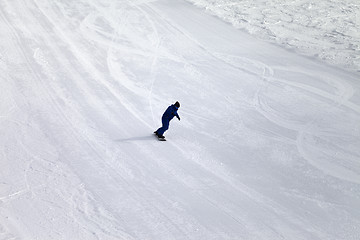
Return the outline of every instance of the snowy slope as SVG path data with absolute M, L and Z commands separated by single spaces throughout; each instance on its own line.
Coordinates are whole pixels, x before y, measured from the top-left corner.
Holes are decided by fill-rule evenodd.
M 0 239 L 207 239 L 312 239 L 359 239 L 360 235 L 360 75 L 323 64 L 253 38 L 183 0 L 166 1 L 64 0 L 1 0 L 0 5 L 0 82 Z M 161 115 L 168 105 L 180 100 L 180 122 L 173 120 L 167 134 L 168 142 L 158 142 L 151 133 L 159 127 Z
M 360 36 L 359 32 L 360 26 L 360 2 L 357 0 L 329 0 L 325 1 L 311 0 L 294 0 L 290 1 L 276 0 L 205 0 L 186 0 L 204 8 L 209 12 L 230 23 L 237 28 L 242 29 L 257 37 L 280 45 L 284 47 L 305 55 L 317 58 L 333 65 L 341 66 L 354 71 L 360 71 Z

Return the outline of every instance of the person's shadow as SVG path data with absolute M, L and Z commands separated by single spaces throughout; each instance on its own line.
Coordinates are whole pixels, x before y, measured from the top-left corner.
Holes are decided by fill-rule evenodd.
M 117 139 L 114 141 L 119 142 L 126 142 L 141 141 L 145 141 L 154 140 L 155 137 L 151 135 L 145 135 L 147 136 L 142 136 L 129 138 L 121 139 Z

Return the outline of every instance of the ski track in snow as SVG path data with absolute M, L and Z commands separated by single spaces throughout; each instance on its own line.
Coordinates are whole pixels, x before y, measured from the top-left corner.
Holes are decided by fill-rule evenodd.
M 0 239 L 274 239 L 357 239 L 360 235 L 360 151 L 360 116 L 359 75 L 330 67 L 252 38 L 181 0 L 137 1 L 75 1 L 8 0 L 0 2 L 0 67 L 2 71 L 0 97 Z M 181 123 L 172 120 L 167 142 L 158 142 L 151 134 L 158 126 L 162 112 L 175 100 L 181 101 Z

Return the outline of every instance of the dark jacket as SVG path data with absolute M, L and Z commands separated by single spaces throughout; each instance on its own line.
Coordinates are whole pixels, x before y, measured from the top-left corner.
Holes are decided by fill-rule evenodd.
M 164 113 L 162 117 L 163 118 L 168 119 L 166 120 L 171 120 L 175 115 L 179 120 L 180 118 L 177 112 L 178 108 L 174 105 L 172 105 L 168 107 Z

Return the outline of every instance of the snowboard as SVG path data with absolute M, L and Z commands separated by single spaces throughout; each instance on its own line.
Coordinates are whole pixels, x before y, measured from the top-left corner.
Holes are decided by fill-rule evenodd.
M 164 138 L 157 137 L 159 136 L 154 132 L 154 136 L 157 138 L 158 138 L 159 141 L 166 141 L 166 139 Z

